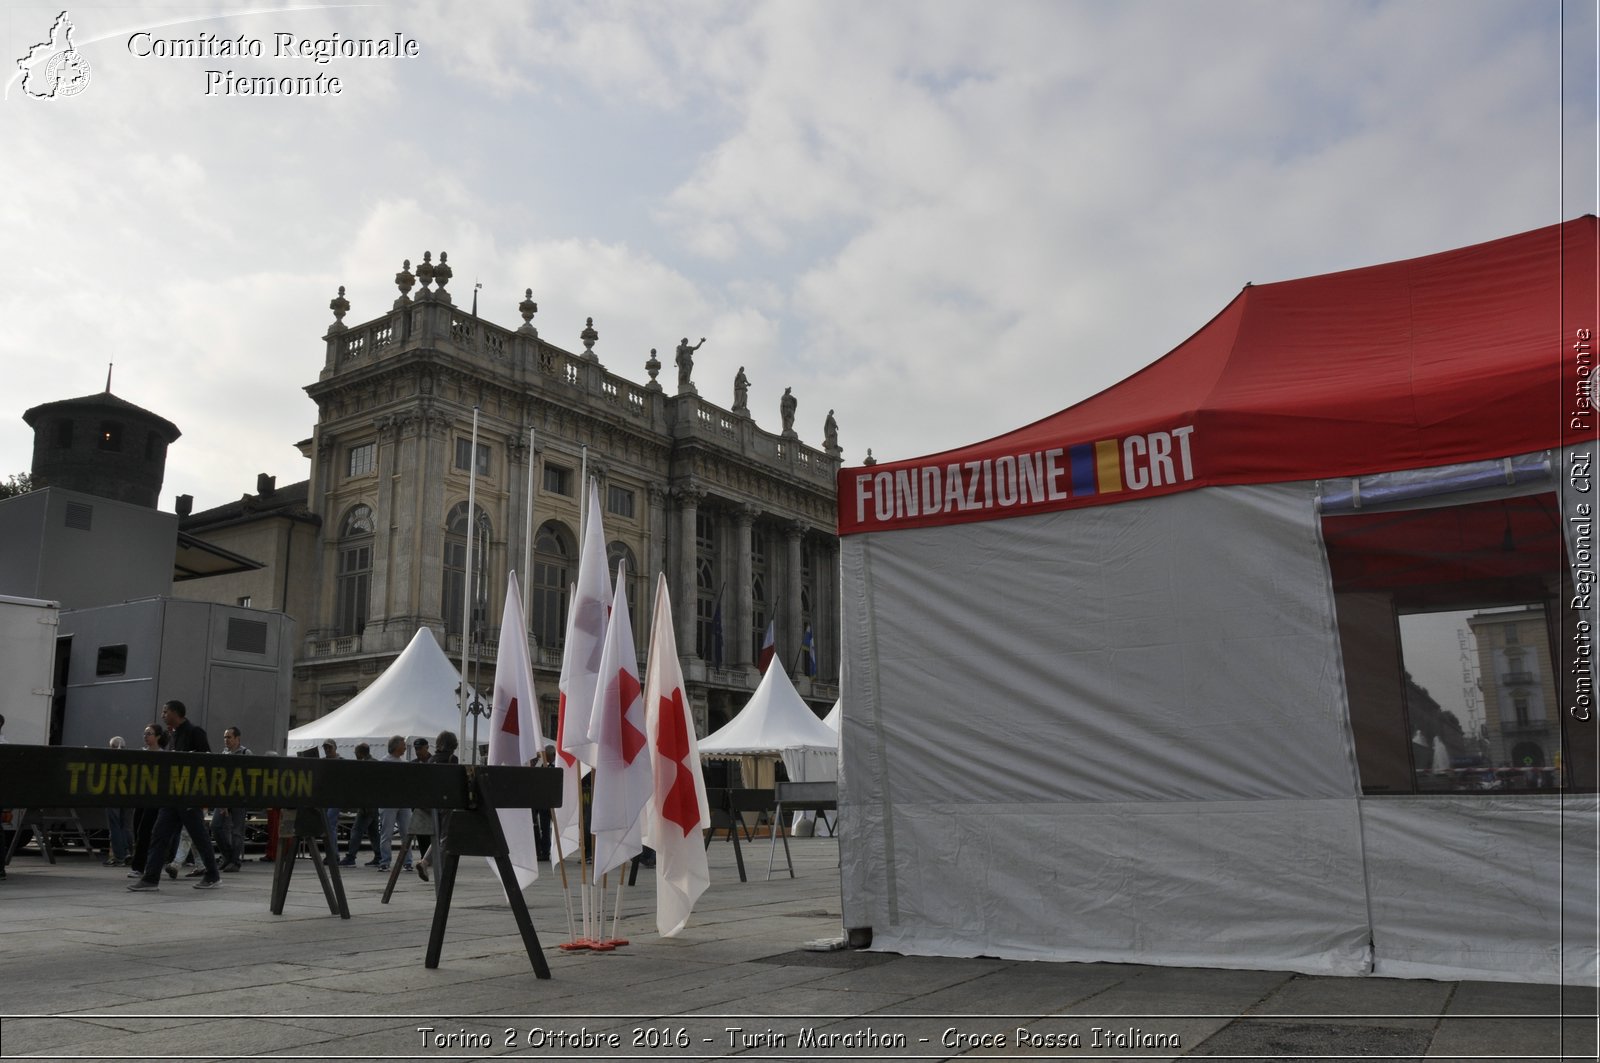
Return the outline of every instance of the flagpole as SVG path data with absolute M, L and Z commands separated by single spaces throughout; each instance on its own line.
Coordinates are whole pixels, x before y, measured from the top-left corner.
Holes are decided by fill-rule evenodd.
M 459 722 L 458 733 L 463 741 L 466 737 L 468 656 L 470 640 L 471 604 L 473 581 L 474 541 L 476 537 L 476 505 L 475 501 L 477 444 L 479 423 L 479 407 L 474 405 L 471 444 L 469 455 L 469 485 L 464 586 L 460 664 L 461 679 L 458 708 Z M 477 763 L 477 749 L 474 741 L 470 763 Z
M 600 903 L 590 876 L 591 847 L 588 842 L 588 835 L 582 810 L 584 796 L 580 781 L 579 795 L 580 805 L 578 820 L 581 878 L 580 882 L 585 938 L 593 944 L 599 936 L 591 920 L 596 917 L 591 914 L 591 895 L 594 894 L 595 904 Z M 587 469 L 589 444 L 582 444 L 580 448 L 580 475 L 579 494 L 580 516 L 579 527 L 580 543 L 586 542 L 588 521 L 594 518 L 589 505 L 589 487 Z M 603 908 L 597 918 L 603 920 Z
M 622 939 L 617 936 L 620 920 L 620 911 L 622 904 L 624 890 L 627 884 L 627 878 L 619 867 L 619 882 L 616 893 L 616 898 L 611 937 L 605 942 L 613 948 L 630 944 L 626 939 Z M 622 867 L 629 867 L 631 862 L 622 865 Z M 637 860 L 638 856 L 632 859 Z
M 604 904 L 605 892 L 608 887 L 609 873 L 605 873 L 597 889 L 597 903 L 595 919 L 595 924 L 591 947 L 592 951 L 601 952 L 614 951 L 616 946 L 609 941 L 603 939 L 604 929 Z
M 562 889 L 569 930 L 569 942 L 575 942 L 577 937 L 570 888 L 564 862 L 564 854 L 561 841 L 561 833 L 558 828 L 551 832 L 556 856 L 556 864 L 560 872 L 562 883 Z

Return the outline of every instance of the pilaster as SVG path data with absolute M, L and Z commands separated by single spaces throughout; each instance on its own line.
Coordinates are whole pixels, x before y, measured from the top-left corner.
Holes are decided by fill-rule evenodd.
M 802 563 L 801 552 L 806 528 L 801 522 L 788 522 L 784 527 L 787 550 L 786 591 L 783 612 L 783 619 L 776 636 L 778 653 L 783 659 L 784 666 L 788 668 L 800 646 L 802 627 L 801 593 L 802 585 Z
M 725 632 L 732 632 L 732 637 L 725 637 L 726 664 L 731 668 L 749 667 L 752 663 L 749 633 L 752 621 L 753 574 L 751 557 L 752 525 L 759 511 L 754 505 L 742 504 L 733 513 L 734 539 L 733 550 L 734 572 L 734 584 L 728 597 L 730 606 L 725 617 Z
M 705 496 L 705 491 L 692 481 L 687 481 L 673 490 L 678 502 L 679 530 L 677 556 L 679 571 L 679 582 L 675 590 L 675 618 L 680 656 L 696 656 L 695 629 L 698 605 L 697 580 L 697 528 L 698 506 Z

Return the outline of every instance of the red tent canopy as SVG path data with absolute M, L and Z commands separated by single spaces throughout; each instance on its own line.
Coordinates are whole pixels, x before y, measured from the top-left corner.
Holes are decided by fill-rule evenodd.
M 1294 481 L 1442 465 L 1538 451 L 1595 434 L 1595 419 L 1582 387 L 1592 367 L 1596 306 L 1596 217 L 1590 217 L 1431 256 L 1315 277 L 1247 287 L 1189 340 L 1138 373 L 1079 404 L 1002 436 L 928 457 L 839 471 L 840 535 L 1001 518 L 1218 485 Z

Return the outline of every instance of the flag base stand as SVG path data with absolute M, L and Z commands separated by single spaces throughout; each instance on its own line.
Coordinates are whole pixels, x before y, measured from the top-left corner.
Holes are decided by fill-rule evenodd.
M 608 952 L 629 944 L 628 939 L 616 939 L 600 940 L 589 938 L 584 938 L 563 943 L 557 947 L 561 950 L 570 952 L 583 951 Z

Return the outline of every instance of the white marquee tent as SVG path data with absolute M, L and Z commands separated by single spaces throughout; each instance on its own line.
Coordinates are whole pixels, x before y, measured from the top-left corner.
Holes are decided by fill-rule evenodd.
M 373 744 L 373 755 L 381 760 L 387 740 L 395 734 L 432 740 L 443 730 L 456 731 L 464 749 L 471 736 L 461 736 L 458 702 L 459 673 L 443 652 L 430 629 L 420 627 L 407 647 L 372 683 L 332 713 L 288 732 L 289 753 L 318 746 L 330 737 L 337 743 L 341 756 L 350 757 L 357 742 Z M 469 686 L 469 701 L 474 694 Z
M 733 757 L 757 755 L 774 755 L 781 758 L 790 781 L 831 781 L 838 777 L 838 735 L 801 699 L 783 668 L 775 663 L 767 671 L 748 702 L 731 721 L 698 743 L 702 757 Z

